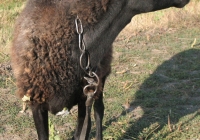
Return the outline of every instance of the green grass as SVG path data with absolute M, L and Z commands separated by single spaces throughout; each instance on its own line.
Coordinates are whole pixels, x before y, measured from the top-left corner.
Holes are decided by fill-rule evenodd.
M 19 14 L 22 8 L 22 4 L 26 1 L 24 0 L 3 0 L 1 1 L 0 2 L 0 62 L 4 61 L 5 62 L 9 60 L 9 57 L 6 57 L 9 52 L 9 48 L 11 39 L 12 39 L 13 27 L 15 19 Z
M 104 133 L 104 140 L 134 140 L 191 140 L 200 138 L 200 109 L 200 53 L 200 34 L 199 15 L 194 14 L 188 17 L 183 23 L 175 21 L 166 22 L 167 26 L 155 26 L 162 21 L 166 11 L 159 12 L 153 16 L 156 24 L 154 27 L 147 27 L 141 30 L 132 30 L 133 35 L 126 32 L 120 34 L 114 43 L 114 53 L 112 67 L 112 72 L 106 83 L 104 92 L 105 114 L 103 122 Z M 8 140 L 28 140 L 36 138 L 36 131 L 34 127 L 31 111 L 28 109 L 26 114 L 17 113 L 22 109 L 21 101 L 16 97 L 14 93 L 16 89 L 10 68 L 9 46 L 12 38 L 13 26 L 14 21 L 22 8 L 25 0 L 7 0 L 0 3 L 0 91 L 1 95 L 0 102 L 0 138 Z M 50 114 L 51 139 L 71 139 L 76 125 L 77 112 L 72 115 L 61 117 L 55 116 Z M 95 133 L 95 124 L 93 118 L 91 134 L 91 139 L 94 139 Z M 172 9 L 168 9 L 171 13 Z M 183 13 L 187 12 L 185 9 Z

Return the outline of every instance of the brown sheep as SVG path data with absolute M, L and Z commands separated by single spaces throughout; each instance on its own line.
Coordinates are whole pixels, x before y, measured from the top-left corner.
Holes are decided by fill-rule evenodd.
M 66 107 L 70 110 L 74 105 L 78 104 L 78 124 L 73 139 L 88 139 L 90 130 L 90 120 L 85 138 L 80 138 L 81 131 L 86 113 L 86 107 L 85 105 L 86 97 L 83 93 L 83 88 L 86 84 L 84 77 L 85 73 L 80 67 L 79 59 L 81 54 L 79 49 L 78 38 L 74 21 L 78 16 L 82 22 L 84 31 L 83 38 L 87 50 L 90 54 L 91 69 L 99 76 L 99 84 L 98 89 L 94 96 L 94 111 L 96 122 L 96 140 L 103 140 L 102 131 L 102 122 L 104 111 L 103 98 L 102 94 L 105 81 L 111 70 L 112 50 L 112 43 L 121 30 L 130 22 L 131 18 L 137 14 L 149 12 L 167 8 L 172 6 L 181 8 L 189 2 L 189 0 L 109 0 L 28 0 L 24 9 L 16 22 L 11 52 L 12 65 L 14 70 L 14 74 L 16 78 L 17 88 L 17 95 L 29 104 L 32 110 L 34 120 L 38 135 L 39 140 L 48 140 L 49 135 L 48 124 L 48 111 L 55 114 Z

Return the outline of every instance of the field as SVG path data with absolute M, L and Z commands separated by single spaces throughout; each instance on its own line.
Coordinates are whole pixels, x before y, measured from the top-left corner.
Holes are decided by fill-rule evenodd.
M 178 9 L 172 8 L 152 13 L 139 15 L 133 18 L 131 23 L 122 31 L 113 44 L 114 48 L 112 68 L 112 72 L 107 81 L 104 92 L 105 114 L 103 123 L 104 131 L 104 140 L 200 140 L 200 23 L 200 0 L 194 0 L 183 9 Z M 11 42 L 14 22 L 22 9 L 24 4 L 24 0 L 0 0 L 0 96 L 0 140 L 36 140 L 36 131 L 34 127 L 31 111 L 28 109 L 25 114 L 18 113 L 22 108 L 22 101 L 15 96 L 15 80 L 12 74 L 12 70 L 10 63 L 9 51 Z M 63 140 L 70 139 L 73 134 L 76 124 L 77 110 L 75 106 L 72 114 L 62 117 L 50 115 L 50 140 Z M 93 126 L 92 128 L 91 139 L 94 139 L 95 133 L 94 118 L 92 121 Z

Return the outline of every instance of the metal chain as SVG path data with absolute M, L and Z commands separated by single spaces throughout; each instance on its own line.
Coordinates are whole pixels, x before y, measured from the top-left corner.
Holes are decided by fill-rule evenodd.
M 87 84 L 83 89 L 84 94 L 90 98 L 93 98 L 94 94 L 97 92 L 99 84 L 99 79 L 98 75 L 94 72 L 93 72 L 91 67 L 90 64 L 90 55 L 88 51 L 86 49 L 85 42 L 84 44 L 83 37 L 83 26 L 81 21 L 79 17 L 77 16 L 76 20 L 75 18 L 76 32 L 78 33 L 79 37 L 78 36 L 79 40 L 79 48 L 81 53 L 80 58 L 80 66 L 85 73 L 86 73 L 88 77 L 84 77 L 84 79 L 88 82 L 88 86 Z M 86 60 L 86 65 L 84 68 L 83 60 L 83 56 L 85 56 Z M 91 93 L 90 89 L 94 89 L 93 90 Z M 89 104 L 91 104 L 90 102 Z
M 80 61 L 80 65 L 83 70 L 88 74 L 88 73 L 85 71 L 89 69 L 90 63 L 90 59 L 89 54 L 86 50 L 85 44 L 83 42 L 83 36 L 82 38 L 83 34 L 83 28 L 81 20 L 78 18 L 78 15 L 77 18 L 75 20 L 76 30 L 79 36 L 79 48 L 81 52 Z M 83 58 L 84 55 L 87 56 L 87 64 L 85 68 L 83 66 L 83 60 L 82 62 Z

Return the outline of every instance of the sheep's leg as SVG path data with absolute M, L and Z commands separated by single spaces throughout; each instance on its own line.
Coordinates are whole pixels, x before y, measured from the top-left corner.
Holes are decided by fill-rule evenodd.
M 104 114 L 104 110 L 103 95 L 103 91 L 105 83 L 107 76 L 106 74 L 102 79 L 102 90 L 99 91 L 102 93 L 99 93 L 99 97 L 97 100 L 96 98 L 93 106 L 94 108 L 94 114 L 96 125 L 96 140 L 103 140 L 102 131 L 102 122 Z
M 101 92 L 101 96 L 97 99 L 95 100 L 94 105 L 94 115 L 96 123 L 96 140 L 101 140 L 103 139 L 102 134 L 102 123 L 104 112 L 103 96 Z
M 79 102 L 78 105 L 78 121 L 76 130 L 73 138 L 71 139 L 75 140 L 79 140 L 80 136 L 83 126 L 86 114 L 86 111 L 85 100 L 83 100 Z M 88 127 L 85 139 L 88 140 L 89 136 L 89 134 L 91 127 L 91 118 L 89 117 L 88 125 L 87 129 Z
M 41 108 L 41 105 L 37 105 L 35 103 L 32 107 L 31 105 L 34 120 L 36 129 L 37 130 L 38 138 L 40 140 L 48 140 L 49 135 L 48 122 L 48 111 Z

